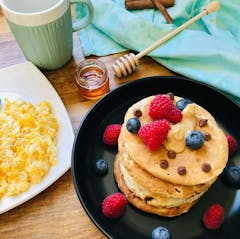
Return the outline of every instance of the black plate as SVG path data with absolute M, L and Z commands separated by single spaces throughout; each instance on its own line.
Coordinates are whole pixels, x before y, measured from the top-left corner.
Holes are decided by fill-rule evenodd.
M 116 147 L 108 147 L 102 143 L 102 137 L 103 131 L 108 124 L 117 123 L 122 123 L 125 112 L 133 103 L 145 97 L 156 94 L 172 92 L 176 95 L 192 99 L 196 103 L 207 109 L 215 118 L 224 131 L 233 135 L 240 144 L 240 107 L 232 101 L 226 96 L 212 88 L 201 83 L 180 77 L 159 77 L 161 76 L 141 79 L 125 84 L 109 93 L 103 98 L 91 109 L 82 122 L 76 137 L 72 157 L 72 172 L 75 188 L 80 201 L 83 207 L 91 219 L 97 226 L 108 238 L 121 239 L 150 239 L 152 230 L 159 225 L 167 227 L 170 231 L 173 239 L 235 239 L 240 227 L 240 199 L 239 190 L 235 190 L 225 187 L 220 178 L 188 213 L 174 218 L 166 218 L 145 213 L 128 204 L 124 214 L 119 220 L 111 220 L 104 217 L 101 211 L 101 201 L 108 195 L 118 191 L 113 175 L 113 165 L 117 149 Z M 213 203 L 219 203 L 224 206 L 225 212 L 225 219 L 223 224 L 220 229 L 213 231 L 206 230 L 202 225 L 201 218 L 204 210 Z M 109 166 L 109 170 L 107 175 L 103 177 L 96 176 L 92 170 L 92 166 L 97 158 L 105 158 L 108 162 Z M 239 151 L 229 160 L 229 164 L 240 164 L 240 154 Z

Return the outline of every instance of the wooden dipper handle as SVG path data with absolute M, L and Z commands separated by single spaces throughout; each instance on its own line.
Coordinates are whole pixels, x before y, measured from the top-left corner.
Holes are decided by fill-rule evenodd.
M 203 11 L 180 26 L 157 41 L 147 48 L 136 55 L 136 58 L 139 59 L 147 54 L 161 45 L 174 36 L 186 28 L 190 25 L 198 20 L 203 16 L 207 14 L 209 14 L 218 10 L 220 6 L 220 4 L 216 1 L 214 1 L 209 4 L 209 5 L 205 7 Z
M 219 2 L 215 1 L 213 1 L 213 2 L 209 4 L 209 5 L 204 8 L 205 11 L 206 9 L 207 13 L 208 14 L 212 13 L 216 11 L 220 8 L 220 6 Z

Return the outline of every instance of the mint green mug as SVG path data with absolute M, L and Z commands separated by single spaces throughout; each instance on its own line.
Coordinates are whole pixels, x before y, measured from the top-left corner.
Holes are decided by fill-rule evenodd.
M 93 7 L 90 0 L 9 0 L 2 0 L 2 9 L 11 30 L 16 40 L 23 52 L 26 58 L 40 68 L 50 70 L 60 68 L 70 60 L 72 56 L 73 44 L 73 32 L 81 29 L 88 25 L 92 21 L 94 13 Z M 72 23 L 72 20 L 70 4 L 79 3 L 84 4 L 86 10 L 86 14 L 81 20 L 79 19 Z

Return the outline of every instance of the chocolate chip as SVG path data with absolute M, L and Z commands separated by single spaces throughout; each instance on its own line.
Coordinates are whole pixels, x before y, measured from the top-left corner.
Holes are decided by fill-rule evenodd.
M 153 198 L 150 196 L 147 196 L 143 199 L 147 202 L 148 201 L 151 201 Z
M 175 188 L 175 191 L 178 193 L 182 193 L 180 192 L 182 191 L 177 188 Z
M 169 165 L 168 161 L 166 160 L 161 160 L 160 163 L 159 163 L 161 168 L 163 169 L 167 169 Z
M 185 175 L 187 172 L 186 167 L 182 166 L 179 166 L 178 169 L 178 174 L 181 175 Z
M 170 159 L 174 159 L 176 156 L 176 152 L 171 150 L 167 152 L 167 154 Z
M 138 109 L 137 108 L 134 112 L 134 116 L 138 118 L 142 116 L 142 111 Z
M 211 165 L 208 163 L 203 163 L 201 167 L 202 171 L 205 172 L 209 172 L 211 169 Z
M 204 135 L 204 139 L 205 141 L 209 141 L 211 138 L 211 134 L 209 133 L 205 133 Z
M 167 93 L 167 94 L 171 100 L 174 100 L 174 94 L 171 92 Z
M 200 127 L 203 127 L 207 125 L 208 119 L 200 119 L 199 124 Z

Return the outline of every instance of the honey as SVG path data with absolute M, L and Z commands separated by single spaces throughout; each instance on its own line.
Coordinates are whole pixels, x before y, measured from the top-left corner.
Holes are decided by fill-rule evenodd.
M 109 80 L 106 67 L 101 61 L 93 59 L 89 59 L 84 61 L 77 66 L 76 75 L 76 81 L 81 95 L 85 98 L 92 100 L 97 100 L 109 91 Z

